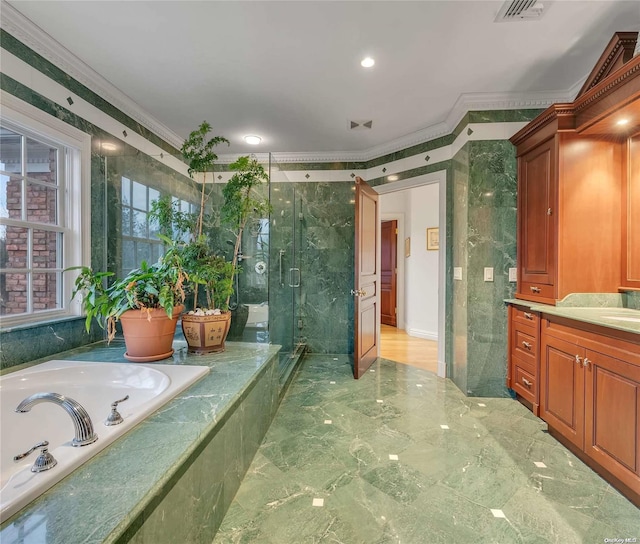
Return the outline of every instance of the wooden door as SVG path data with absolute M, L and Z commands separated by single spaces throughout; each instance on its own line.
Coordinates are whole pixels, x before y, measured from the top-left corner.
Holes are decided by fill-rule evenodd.
M 623 481 L 636 492 L 640 494 L 640 367 L 622 360 L 589 350 L 584 361 L 585 371 L 585 452 L 598 463 L 619 479 Z
M 355 288 L 352 292 L 355 298 L 354 311 L 355 316 L 354 333 L 354 376 L 357 380 L 368 369 L 378 356 L 379 340 L 378 314 L 379 310 L 379 255 L 378 251 L 380 236 L 378 200 L 378 194 L 359 177 L 356 178 L 355 213 Z
M 540 417 L 578 447 L 582 450 L 584 443 L 584 371 L 582 365 L 585 354 L 583 348 L 569 342 L 552 337 L 543 335 L 541 360 Z
M 381 232 L 381 277 L 380 281 L 381 303 L 381 323 L 395 327 L 397 326 L 397 234 L 398 232 L 396 220 L 382 221 Z
M 518 201 L 519 221 L 518 239 L 519 283 L 519 292 L 526 295 L 551 294 L 537 285 L 554 285 L 555 271 L 555 192 L 555 154 L 555 139 L 551 139 L 521 157 L 519 163 Z

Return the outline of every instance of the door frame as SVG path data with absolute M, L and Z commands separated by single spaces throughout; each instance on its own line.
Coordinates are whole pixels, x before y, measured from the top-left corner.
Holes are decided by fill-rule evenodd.
M 374 187 L 374 190 L 380 194 L 395 192 L 436 183 L 439 183 L 439 214 L 440 244 L 438 270 L 438 353 L 437 358 L 438 367 L 437 376 L 446 377 L 450 374 L 445 360 L 446 334 L 446 256 L 447 252 L 446 239 L 446 223 L 447 213 L 446 204 L 447 182 L 447 170 L 438 171 Z M 403 222 L 403 234 L 402 241 L 404 238 L 404 219 Z

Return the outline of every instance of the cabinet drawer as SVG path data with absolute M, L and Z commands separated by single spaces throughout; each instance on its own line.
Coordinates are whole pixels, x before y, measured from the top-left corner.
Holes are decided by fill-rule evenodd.
M 535 366 L 536 365 L 538 350 L 538 340 L 535 329 L 518 324 L 514 324 L 512 328 L 512 357 L 516 357 L 528 361 Z
M 513 308 L 512 319 L 513 323 L 518 323 L 535 327 L 536 328 L 533 332 L 537 337 L 537 329 L 539 322 L 539 315 L 537 312 L 533 312 L 527 308 L 519 307 L 514 305 Z
M 525 365 L 521 365 L 519 360 L 514 360 L 514 371 L 512 388 L 519 394 L 528 400 L 532 403 L 537 404 L 537 380 L 534 375 L 524 368 Z
M 555 299 L 555 286 L 551 285 L 538 283 L 520 282 L 518 286 L 518 292 L 530 299 L 536 298 L 545 299 Z

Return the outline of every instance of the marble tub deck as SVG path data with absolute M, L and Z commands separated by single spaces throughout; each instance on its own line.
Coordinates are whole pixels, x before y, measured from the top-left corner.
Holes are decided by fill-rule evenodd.
M 640 510 L 545 432 L 546 424 L 513 399 L 466 398 L 453 383 L 422 370 L 380 359 L 360 381 L 353 380 L 347 356 L 307 355 L 281 406 L 215 538 L 214 544 L 237 543 L 294 544 L 328 542 L 350 544 L 425 543 L 528 543 L 597 544 L 612 539 L 640 539 Z
M 174 342 L 174 357 L 155 363 L 171 365 L 192 364 L 210 367 L 210 372 L 76 470 L 0 526 L 0 543 L 5 544 L 89 544 L 106 543 L 181 544 L 210 543 L 277 410 L 279 395 L 277 364 L 279 346 L 228 342 L 226 352 L 199 356 L 187 354 L 185 341 Z M 124 344 L 115 342 L 108 346 L 101 343 L 57 354 L 55 358 L 75 360 L 123 362 Z M 100 436 L 100 423 L 95 420 L 96 430 Z

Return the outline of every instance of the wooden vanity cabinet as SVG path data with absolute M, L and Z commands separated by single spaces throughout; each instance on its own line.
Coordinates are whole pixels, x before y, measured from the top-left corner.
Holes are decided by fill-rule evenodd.
M 584 349 L 577 345 L 577 339 L 563 339 L 545 334 L 542 339 L 541 376 L 542 390 L 540 417 L 581 450 L 584 446 L 584 386 L 585 378 L 581 363 L 585 358 Z
M 569 442 L 589 465 L 608 479 L 613 478 L 613 483 L 636 504 L 640 504 L 640 336 L 570 321 L 560 318 L 543 316 L 541 323 L 540 417 L 547 422 L 552 433 Z
M 539 314 L 525 307 L 514 305 L 509 305 L 508 310 L 509 319 L 508 360 L 507 386 L 515 392 L 521 402 L 531 409 L 535 416 L 539 415 L 539 331 L 540 323 Z
M 635 134 L 626 140 L 625 151 L 625 165 L 623 183 L 623 198 L 622 259 L 622 273 L 621 286 L 625 288 L 640 289 L 640 134 Z

